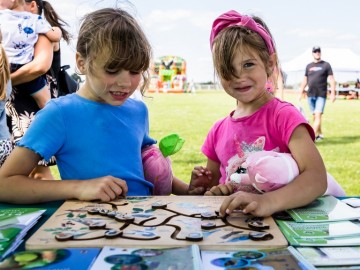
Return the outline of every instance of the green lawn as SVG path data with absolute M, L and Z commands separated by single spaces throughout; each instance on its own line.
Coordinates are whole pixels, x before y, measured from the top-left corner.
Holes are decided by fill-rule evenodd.
M 145 99 L 149 109 L 150 119 L 150 132 L 153 137 L 159 139 L 165 135 L 174 132 L 186 139 L 183 149 L 172 157 L 173 167 L 176 176 L 186 181 L 190 179 L 190 174 L 194 165 L 205 164 L 205 158 L 199 150 L 209 129 L 215 121 L 227 115 L 235 106 L 235 101 L 221 90 L 218 91 L 199 91 L 195 94 L 162 94 L 152 95 L 151 98 Z M 317 144 L 325 162 L 327 169 L 344 188 L 348 195 L 360 195 L 360 100 L 347 100 L 340 98 L 334 103 L 327 103 L 323 124 L 323 131 L 326 137 L 324 141 Z M 297 95 L 291 94 L 286 94 L 284 99 L 297 105 Z M 311 120 L 307 105 L 304 99 L 302 105 L 306 112 L 309 119 Z
M 149 109 L 150 121 L 150 135 L 158 140 L 169 133 L 177 133 L 186 140 L 182 150 L 171 157 L 175 176 L 185 181 L 189 181 L 192 168 L 196 165 L 205 165 L 205 159 L 201 152 L 200 148 L 209 129 L 215 121 L 227 115 L 235 106 L 235 100 L 230 97 L 222 91 L 199 91 L 195 94 L 149 94 L 145 101 Z M 339 99 L 334 103 L 327 103 L 323 124 L 323 131 L 326 137 L 324 141 L 317 144 L 325 162 L 327 169 L 343 187 L 348 195 L 360 195 L 360 124 L 360 100 L 349 100 Z M 297 105 L 296 99 L 298 95 L 286 94 L 284 99 Z M 303 106 L 310 120 L 310 115 L 304 99 Z M 56 169 L 53 168 L 54 175 L 58 175 Z

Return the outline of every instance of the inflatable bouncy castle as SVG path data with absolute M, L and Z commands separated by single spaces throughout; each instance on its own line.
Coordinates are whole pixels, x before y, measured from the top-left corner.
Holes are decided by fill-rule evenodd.
M 169 56 L 160 57 L 154 60 L 150 72 L 151 76 L 150 81 L 148 92 L 169 93 L 183 93 L 187 84 L 186 73 L 186 62 L 183 58 L 176 56 Z

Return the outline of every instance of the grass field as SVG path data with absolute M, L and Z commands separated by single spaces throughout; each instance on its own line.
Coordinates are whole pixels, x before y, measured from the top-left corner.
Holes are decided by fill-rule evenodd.
M 150 123 L 150 135 L 158 140 L 169 133 L 177 133 L 186 140 L 182 149 L 171 158 L 175 175 L 188 183 L 192 169 L 196 165 L 205 165 L 205 159 L 200 150 L 202 144 L 208 131 L 215 121 L 229 114 L 235 108 L 235 101 L 221 90 L 214 91 L 199 91 L 195 94 L 153 94 L 144 99 L 149 109 Z M 327 169 L 343 187 L 348 195 L 360 195 L 360 100 L 347 100 L 340 98 L 334 103 L 327 102 L 323 124 L 323 130 L 325 137 L 324 141 L 316 144 L 323 157 Z M 297 95 L 287 93 L 284 98 L 298 106 Z M 309 119 L 311 119 L 305 99 L 303 105 Z M 52 169 L 56 175 L 56 167 Z
M 186 139 L 186 141 L 181 151 L 171 157 L 173 164 L 173 168 L 176 176 L 186 181 L 190 180 L 190 174 L 194 165 L 205 164 L 205 159 L 203 155 L 199 150 L 209 129 L 215 121 L 227 115 L 235 106 L 235 101 L 222 91 L 218 91 L 199 91 L 195 94 L 156 94 L 145 100 L 149 108 L 150 120 L 150 133 L 154 138 L 159 139 L 169 133 L 177 133 L 181 136 Z M 360 100 L 347 100 L 340 98 L 334 103 L 328 102 L 325 111 L 323 125 L 323 131 L 325 136 L 325 140 L 316 144 L 323 157 L 327 169 L 343 187 L 346 191 L 348 195 L 360 195 Z M 298 106 L 297 95 L 293 94 L 286 94 L 284 99 Z M 311 119 L 306 102 L 303 100 L 302 105 L 306 112 L 310 121 Z

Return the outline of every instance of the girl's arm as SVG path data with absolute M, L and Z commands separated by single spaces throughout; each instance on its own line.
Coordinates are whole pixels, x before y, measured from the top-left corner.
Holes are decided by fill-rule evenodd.
M 53 26 L 55 27 L 52 27 L 50 31 L 49 31 L 44 35 L 52 42 L 59 42 L 61 40 L 62 34 L 61 29 L 59 27 Z
M 172 194 L 177 195 L 188 195 L 188 193 L 189 185 L 181 180 L 174 176 L 173 175 L 172 188 Z
M 50 69 L 52 61 L 53 53 L 53 49 L 52 44 L 49 39 L 42 35 L 39 35 L 39 38 L 35 46 L 34 59 L 30 62 L 11 74 L 12 85 L 16 85 L 31 81 L 40 76 L 44 74 Z
M 300 207 L 310 203 L 318 197 L 323 195 L 325 193 L 327 186 L 327 178 L 325 166 L 322 158 L 306 127 L 303 125 L 299 125 L 294 131 L 289 142 L 289 149 L 299 168 L 299 176 L 297 177 L 290 183 L 284 187 L 278 190 L 280 194 L 271 195 L 274 200 L 276 211 L 292 208 Z
M 9 203 L 20 204 L 40 203 L 50 201 L 73 199 L 84 200 L 88 201 L 93 200 L 109 201 L 114 199 L 120 195 L 126 195 L 127 191 L 127 186 L 125 181 L 111 176 L 106 176 L 94 179 L 82 180 L 44 180 L 40 181 L 29 177 L 30 172 L 34 169 L 41 157 L 34 152 L 24 147 L 16 147 L 4 163 L 0 171 L 0 197 L 0 201 Z
M 310 203 L 325 193 L 327 187 L 326 170 L 322 159 L 305 126 L 300 124 L 294 131 L 290 139 L 289 148 L 298 165 L 300 174 L 291 182 L 285 186 L 277 190 L 262 194 L 253 194 L 242 192 L 235 193 L 226 198 L 221 206 L 220 211 L 221 214 L 230 213 L 235 209 L 241 209 L 246 213 L 250 213 L 256 216 L 269 216 L 276 212 L 303 206 Z

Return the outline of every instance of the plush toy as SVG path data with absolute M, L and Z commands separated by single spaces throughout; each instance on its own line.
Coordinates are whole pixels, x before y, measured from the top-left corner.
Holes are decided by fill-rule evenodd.
M 235 187 L 240 184 L 243 185 L 252 185 L 257 190 L 262 193 L 269 191 L 275 190 L 291 182 L 295 177 L 299 175 L 299 170 L 296 161 L 292 158 L 291 154 L 285 153 L 280 153 L 272 151 L 257 151 L 249 154 L 245 161 L 237 172 L 231 175 L 230 180 L 234 183 Z M 327 172 L 327 189 L 324 195 L 345 196 L 345 192 L 332 176 Z
M 169 156 L 179 151 L 184 144 L 185 140 L 176 134 L 171 134 L 160 140 L 159 147 L 155 145 L 147 146 L 142 149 L 142 160 L 145 179 L 150 182 L 154 185 L 154 195 L 167 195 L 171 194 L 172 190 L 172 183 L 173 177 L 171 163 Z

